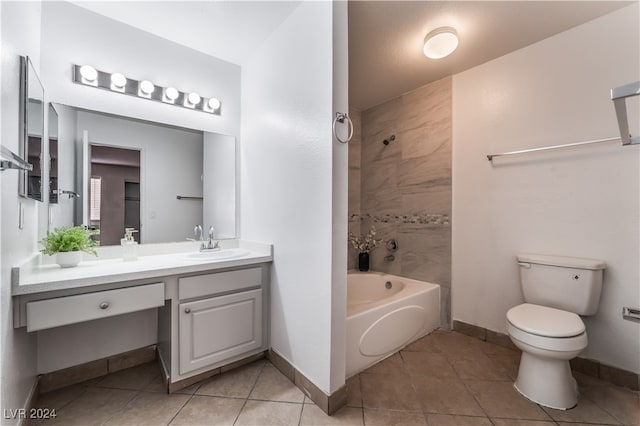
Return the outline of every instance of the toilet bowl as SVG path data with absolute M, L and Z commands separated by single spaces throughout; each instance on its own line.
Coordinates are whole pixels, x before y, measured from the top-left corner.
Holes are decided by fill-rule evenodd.
M 526 303 L 510 309 L 507 313 L 507 331 L 512 341 L 522 352 L 518 376 L 514 386 L 517 391 L 533 402 L 555 409 L 572 409 L 577 403 L 577 388 L 575 380 L 571 374 L 569 360 L 574 358 L 586 348 L 588 342 L 584 324 L 578 315 L 562 310 Z
M 523 396 L 541 405 L 556 409 L 571 409 L 577 404 L 577 387 L 568 362 L 586 348 L 588 342 L 585 326 L 579 315 L 594 315 L 598 308 L 606 265 L 602 260 L 533 254 L 524 254 L 517 256 L 524 299 L 525 303 L 511 308 L 507 313 L 507 331 L 512 341 L 522 352 L 518 375 L 514 386 Z

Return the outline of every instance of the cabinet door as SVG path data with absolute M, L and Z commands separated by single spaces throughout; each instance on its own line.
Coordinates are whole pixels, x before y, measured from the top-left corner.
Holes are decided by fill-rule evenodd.
M 179 322 L 180 332 L 180 373 L 184 374 L 197 369 L 205 367 L 258 348 L 262 346 L 262 288 L 244 292 L 186 303 L 179 304 L 180 314 Z

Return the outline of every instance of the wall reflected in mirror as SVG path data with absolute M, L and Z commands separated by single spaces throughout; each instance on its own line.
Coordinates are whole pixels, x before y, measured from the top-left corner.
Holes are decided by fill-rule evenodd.
M 48 134 L 49 156 L 50 165 L 49 170 L 49 204 L 58 204 L 58 115 L 55 108 L 52 104 L 49 104 L 48 113 Z
M 72 172 L 60 168 L 58 179 L 58 188 L 75 190 L 80 198 L 68 198 L 60 192 L 59 205 L 74 203 L 71 220 L 74 225 L 85 225 L 100 231 L 98 238 L 101 246 L 119 244 L 126 228 L 136 228 L 135 239 L 141 243 L 157 243 L 183 241 L 194 236 L 194 225 L 203 225 L 204 230 L 214 226 L 216 239 L 236 238 L 236 152 L 235 137 L 210 133 L 63 105 L 54 104 L 59 114 L 58 147 L 59 152 L 68 152 L 69 145 L 73 146 L 75 160 Z M 66 160 L 61 157 L 60 164 Z
M 21 57 L 20 66 L 20 118 L 21 156 L 34 167 L 31 171 L 23 171 L 19 183 L 19 195 L 39 201 L 43 201 L 43 163 L 44 107 L 44 89 L 34 68 L 32 63 L 28 57 Z

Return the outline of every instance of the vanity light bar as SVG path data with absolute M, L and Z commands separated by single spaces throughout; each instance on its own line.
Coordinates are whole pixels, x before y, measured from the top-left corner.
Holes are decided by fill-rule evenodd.
M 173 87 L 165 87 L 159 86 L 147 80 L 140 81 L 127 77 L 120 73 L 109 73 L 97 70 L 89 65 L 73 65 L 72 72 L 72 79 L 74 83 L 98 88 L 110 91 L 178 106 L 189 109 L 201 111 L 217 115 L 221 115 L 221 102 L 216 98 L 209 98 L 201 97 L 197 92 L 182 92 Z

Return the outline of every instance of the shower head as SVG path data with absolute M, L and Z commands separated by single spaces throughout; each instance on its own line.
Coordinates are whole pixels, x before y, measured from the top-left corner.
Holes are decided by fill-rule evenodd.
M 388 138 L 383 140 L 383 144 L 386 146 L 387 145 L 389 145 L 389 143 L 395 141 L 396 136 L 394 135 L 392 135 Z

